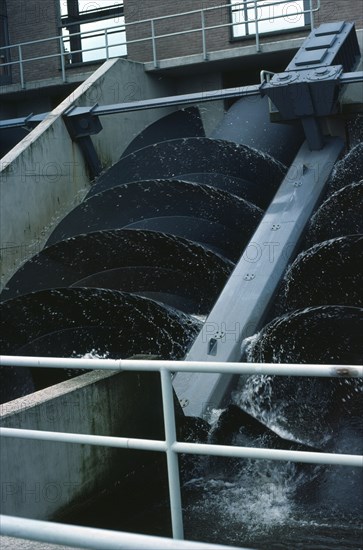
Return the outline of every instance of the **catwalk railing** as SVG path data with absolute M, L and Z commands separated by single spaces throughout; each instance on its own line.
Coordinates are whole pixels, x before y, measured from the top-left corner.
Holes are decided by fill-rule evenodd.
M 223 363 L 188 361 L 84 359 L 74 359 L 0 356 L 0 364 L 5 367 L 55 368 L 146 372 L 160 372 L 165 434 L 165 441 L 133 438 L 114 437 L 86 434 L 68 433 L 12 428 L 0 428 L 1 437 L 104 446 L 108 447 L 162 452 L 166 453 L 168 475 L 169 493 L 173 535 L 174 539 L 183 539 L 183 521 L 178 457 L 179 453 L 266 460 L 289 461 L 303 463 L 338 465 L 356 467 L 363 467 L 363 457 L 358 455 L 295 451 L 235 446 L 177 442 L 172 379 L 175 372 L 219 373 L 246 375 L 264 374 L 280 376 L 358 378 L 363 377 L 363 366 L 329 365 L 254 364 L 246 363 Z M 77 532 L 67 532 L 67 538 L 63 541 L 59 531 L 56 537 L 52 538 L 53 529 L 45 524 L 44 530 L 40 525 L 38 530 L 35 522 L 18 518 L 5 517 L 1 521 L 2 534 L 11 536 L 14 532 L 14 520 L 23 536 L 52 543 L 66 543 L 78 546 Z M 132 548 L 126 545 L 128 535 L 124 533 L 124 545 L 116 548 Z M 156 544 L 143 548 L 162 548 Z M 123 534 L 119 533 L 118 544 L 122 539 Z M 94 548 L 103 548 L 95 543 Z M 106 546 L 112 548 L 117 546 Z
M 0 48 L 0 76 L 9 75 L 15 67 L 19 73 L 18 77 L 22 88 L 26 88 L 26 82 L 35 78 L 27 78 L 25 70 L 28 64 L 55 59 L 59 59 L 59 71 L 63 82 L 67 82 L 67 68 L 78 66 L 79 62 L 73 63 L 73 58 L 79 58 L 76 54 L 82 54 L 84 61 L 100 62 L 112 58 L 126 56 L 129 44 L 151 43 L 151 47 L 153 64 L 155 68 L 159 66 L 160 58 L 158 47 L 159 41 L 166 38 L 188 36 L 195 33 L 201 36 L 201 48 L 193 53 L 202 55 L 203 60 L 208 60 L 208 38 L 211 32 L 220 29 L 228 29 L 233 36 L 233 30 L 245 25 L 253 26 L 253 33 L 244 36 L 255 40 L 256 52 L 261 50 L 260 38 L 266 31 L 266 25 L 272 25 L 277 20 L 284 20 L 287 24 L 279 25 L 280 31 L 284 27 L 288 31 L 292 14 L 295 18 L 303 16 L 308 24 L 303 25 L 309 30 L 314 29 L 314 14 L 320 10 L 321 0 L 304 0 L 296 2 L 289 0 L 244 0 L 240 2 L 210 7 L 148 19 L 124 23 L 94 30 L 55 36 L 43 39 L 8 45 Z M 193 22 L 193 27 L 175 31 L 158 33 L 157 26 L 160 25 L 164 28 L 172 27 L 174 21 L 183 17 L 190 17 Z M 91 46 L 71 51 L 71 38 L 78 36 L 85 43 L 92 42 Z M 220 23 L 208 24 L 208 16 L 221 12 Z M 128 29 L 137 35 L 142 34 L 142 38 L 127 39 Z M 33 49 L 40 50 L 44 46 L 45 54 L 32 56 Z M 293 14 L 287 9 L 293 7 Z M 273 11 L 280 6 L 276 13 Z

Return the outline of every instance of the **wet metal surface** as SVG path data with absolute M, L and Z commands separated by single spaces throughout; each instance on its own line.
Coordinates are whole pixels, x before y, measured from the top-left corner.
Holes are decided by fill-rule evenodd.
M 250 181 L 263 188 L 264 194 L 271 199 L 284 174 L 285 167 L 268 155 L 246 146 L 236 144 L 231 142 L 206 138 L 186 138 L 158 143 L 142 149 L 123 158 L 97 179 L 88 196 L 90 196 L 124 183 L 149 179 L 174 178 L 180 174 L 197 173 L 221 173 L 227 176 L 241 178 Z
M 170 233 L 216 248 L 228 259 L 236 260 L 262 217 L 262 212 L 258 207 L 224 191 L 218 190 L 206 185 L 196 184 L 175 180 L 146 180 L 118 186 L 88 198 L 61 221 L 48 240 L 48 245 L 78 234 L 94 231 L 133 227 Z

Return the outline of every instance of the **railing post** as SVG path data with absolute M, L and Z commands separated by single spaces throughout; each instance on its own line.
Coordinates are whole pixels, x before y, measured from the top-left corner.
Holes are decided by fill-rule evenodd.
M 205 14 L 204 10 L 201 10 L 201 22 L 202 34 L 203 54 L 203 58 L 206 62 L 208 59 L 207 47 L 206 40 L 205 18 Z
M 20 44 L 18 47 L 19 65 L 20 74 L 21 88 L 24 89 L 25 89 L 24 72 L 23 64 L 22 49 Z
M 105 40 L 106 56 L 107 61 L 109 58 L 109 51 L 108 36 L 108 32 L 106 27 L 105 32 Z
M 261 85 L 265 82 L 270 82 L 271 78 L 275 73 L 265 70 L 261 70 L 260 73 L 260 81 Z M 268 97 L 268 102 L 270 115 L 273 112 L 277 112 L 277 110 L 274 106 L 272 101 L 270 97 Z
M 64 82 L 66 82 L 65 61 L 64 54 L 65 54 L 64 50 L 63 37 L 59 35 L 60 49 L 61 62 L 62 80 Z
M 310 25 L 312 31 L 314 28 L 314 19 L 313 4 L 313 0 L 309 0 L 310 12 Z
M 260 52 L 260 40 L 259 36 L 258 19 L 258 11 L 257 0 L 255 0 L 254 3 L 255 24 L 256 34 L 256 51 L 259 52 Z
M 153 59 L 154 67 L 157 68 L 158 66 L 157 57 L 156 38 L 155 31 L 155 27 L 154 20 L 151 20 L 151 31 L 152 43 Z
M 163 406 L 163 411 L 165 432 L 167 462 L 169 491 L 171 514 L 173 537 L 175 539 L 184 539 L 183 522 L 181 496 L 178 454 L 172 450 L 172 446 L 176 441 L 176 430 L 174 406 L 174 400 L 172 382 L 172 376 L 170 372 L 165 369 L 160 369 Z

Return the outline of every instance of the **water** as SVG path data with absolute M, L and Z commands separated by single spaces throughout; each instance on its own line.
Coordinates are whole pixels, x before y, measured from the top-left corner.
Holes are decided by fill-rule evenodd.
M 256 460 L 219 459 L 215 469 L 215 459 L 203 458 L 208 476 L 193 479 L 184 484 L 185 524 L 187 538 L 216 543 L 223 543 L 261 549 L 301 549 L 338 550 L 363 548 L 363 478 L 361 469 L 335 466 L 320 466 Z M 279 382 L 276 377 L 260 376 L 250 376 L 233 395 L 234 402 L 250 412 L 283 437 L 297 439 L 289 416 L 288 397 L 276 404 L 273 399 L 275 387 Z M 358 394 L 357 399 L 339 420 L 338 424 L 320 424 L 322 404 L 318 403 L 310 412 L 310 442 L 306 433 L 304 442 L 318 444 L 323 448 L 334 448 L 333 452 L 362 454 L 362 424 L 359 417 Z M 234 444 L 264 446 L 263 436 L 253 441 L 246 441 L 243 433 L 234 435 Z M 220 411 L 213 411 L 210 420 L 215 422 Z
M 268 461 L 204 458 L 198 464 L 200 473 L 204 472 L 206 476 L 192 479 L 184 484 L 184 513 L 186 537 L 190 539 L 262 549 L 311 549 L 328 550 L 363 549 L 363 477 L 361 469 L 336 466 L 320 466 Z M 250 376 L 247 380 L 241 378 L 240 386 L 234 393 L 232 401 L 258 418 L 282 437 L 318 446 L 323 451 L 362 454 L 363 429 L 360 416 L 362 388 L 361 380 L 355 381 L 353 393 L 351 386 L 352 381 L 341 381 L 347 388 L 347 399 L 341 396 L 335 405 L 340 411 L 339 419 L 329 417 L 327 409 L 328 404 L 318 398 L 314 404 L 308 402 L 306 392 L 318 381 L 296 379 L 292 380 L 269 376 Z M 234 436 L 234 444 L 266 447 L 263 435 L 253 441 L 245 439 L 245 434 L 241 431 Z M 221 411 L 212 411 L 209 421 L 214 425 Z M 292 384 L 295 391 L 294 400 L 286 389 L 286 384 Z M 279 386 L 283 386 L 283 398 L 278 400 L 274 397 L 282 391 Z
M 339 503 L 334 500 L 334 495 L 325 494 L 326 485 L 332 490 L 342 473 L 342 469 L 307 466 L 301 472 L 301 466 L 292 464 L 264 461 L 240 461 L 240 470 L 228 479 L 193 480 L 184 487 L 184 509 L 186 537 L 190 539 L 244 546 L 251 548 L 317 548 L 326 550 L 352 548 L 359 549 L 363 547 L 361 516 L 361 510 L 353 508 L 349 509 L 349 502 Z M 347 491 L 358 491 L 361 479 L 356 479 L 351 469 L 343 481 Z M 309 479 L 318 490 L 317 498 L 309 484 Z M 355 489 L 351 486 L 350 479 L 356 485 Z
M 289 519 L 293 510 L 293 504 L 291 500 L 289 480 L 295 476 L 294 468 L 290 464 L 282 466 L 268 462 L 258 463 L 254 461 L 239 461 L 240 467 L 229 480 L 212 478 L 206 481 L 202 479 L 192 481 L 185 487 L 186 505 L 185 513 L 187 538 L 242 545 L 253 546 L 255 535 L 267 537 L 272 530 L 283 527 Z M 214 529 L 208 531 L 210 524 Z
M 307 465 L 276 461 L 196 457 L 192 459 L 181 456 L 183 514 L 186 539 L 261 549 L 291 550 L 298 549 L 339 550 L 363 548 L 362 518 L 363 514 L 363 478 L 361 468 Z M 73 518 L 73 522 L 114 529 L 132 531 L 161 536 L 171 536 L 170 516 L 164 457 L 160 457 L 157 467 L 151 466 L 152 475 L 144 476 L 145 483 L 138 490 L 134 485 L 130 492 L 123 487 L 103 496 L 94 506 L 83 511 L 83 515 Z M 295 438 L 294 425 L 289 426 L 288 410 L 274 405 L 272 398 L 277 377 L 250 376 L 233 395 L 233 401 L 247 409 L 282 436 Z M 321 410 L 316 406 L 314 418 L 309 420 L 313 427 L 311 441 L 331 448 L 333 441 L 335 452 L 362 454 L 362 426 L 354 406 L 336 425 L 321 425 L 318 429 Z M 233 444 L 239 445 L 266 446 L 265 434 L 249 441 L 241 430 L 233 436 Z M 209 420 L 212 426 L 211 434 L 222 410 L 211 410 Z
M 259 549 L 311 549 L 328 550 L 363 549 L 362 515 L 363 511 L 363 479 L 361 469 L 335 466 L 320 466 L 268 461 L 204 458 L 207 476 L 192 479 L 184 484 L 183 491 L 185 530 L 187 539 L 202 540 L 213 543 L 222 543 Z M 337 451 L 361 454 L 362 450 L 361 424 L 351 417 L 340 423 L 339 432 L 334 439 Z M 284 426 L 287 418 L 280 419 L 277 409 L 272 409 L 271 414 L 262 414 L 255 402 L 257 415 L 284 437 L 294 436 Z M 246 398 L 251 396 L 251 387 L 257 392 L 263 381 L 253 377 L 243 392 L 235 393 L 235 400 L 247 404 Z M 332 435 L 328 429 L 320 431 L 320 443 L 331 444 Z M 238 434 L 234 438 L 234 444 L 243 445 L 247 443 L 242 435 Z M 267 384 L 266 394 L 261 398 L 261 402 L 267 402 L 272 384 Z M 263 438 L 258 438 L 251 444 L 263 447 Z M 319 425 L 319 412 L 315 418 L 315 425 Z

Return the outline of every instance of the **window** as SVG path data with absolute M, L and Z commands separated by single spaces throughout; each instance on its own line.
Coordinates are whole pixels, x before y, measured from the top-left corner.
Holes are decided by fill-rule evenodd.
M 11 66 L 5 64 L 10 61 L 10 50 L 5 47 L 9 45 L 6 4 L 5 0 L 1 0 L 0 3 L 0 85 L 6 84 L 11 82 Z
M 310 7 L 310 0 L 257 0 L 256 4 L 253 0 L 231 0 L 232 24 L 232 34 L 233 38 L 241 38 L 256 34 L 256 19 L 259 34 L 269 33 L 290 30 L 303 27 L 309 23 L 309 14 L 302 13 Z
M 100 0 L 96 1 L 82 0 L 62 0 L 60 2 L 65 51 L 69 52 L 68 60 L 70 64 L 94 61 L 107 58 L 106 45 L 107 44 L 109 57 L 125 56 L 127 52 L 125 43 L 126 39 L 123 10 L 123 2 L 117 2 L 113 0 Z M 103 30 L 107 28 L 107 34 Z

